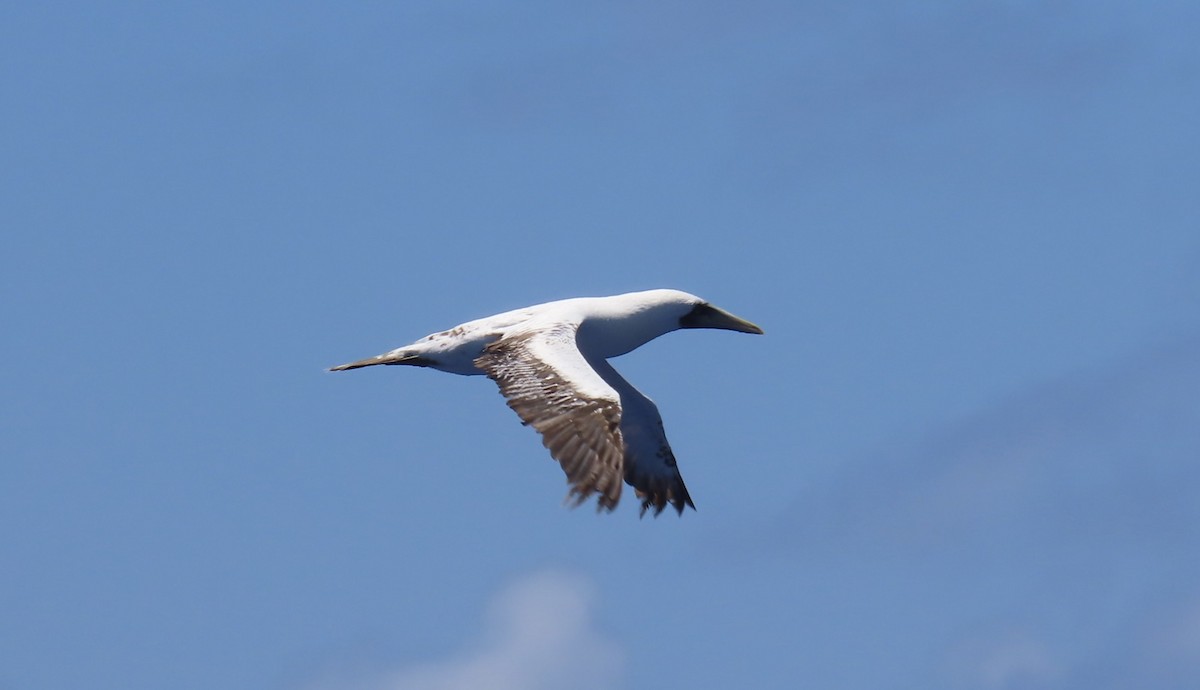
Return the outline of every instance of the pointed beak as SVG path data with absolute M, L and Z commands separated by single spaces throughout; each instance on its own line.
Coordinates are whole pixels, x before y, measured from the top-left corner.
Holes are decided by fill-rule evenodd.
M 722 329 L 754 334 L 763 334 L 764 330 L 755 324 L 706 303 L 697 306 L 680 320 L 680 327 L 685 328 L 699 328 Z

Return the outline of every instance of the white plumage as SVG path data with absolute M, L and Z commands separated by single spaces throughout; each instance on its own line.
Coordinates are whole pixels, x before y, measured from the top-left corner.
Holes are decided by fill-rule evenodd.
M 547 448 L 566 473 L 576 506 L 597 493 L 598 509 L 612 510 L 618 503 L 623 481 L 633 486 L 642 503 L 642 513 L 652 507 L 656 516 L 670 503 L 680 514 L 686 505 L 695 508 L 680 475 L 655 404 L 623 378 L 606 360 L 626 353 L 659 336 L 681 328 L 714 328 L 761 334 L 761 328 L 721 310 L 694 296 L 677 290 L 652 290 L 607 297 L 566 299 L 507 312 L 462 324 L 378 356 L 333 367 L 332 372 L 376 365 L 424 366 L 462 375 L 486 375 L 494 381 L 523 422 L 539 431 Z

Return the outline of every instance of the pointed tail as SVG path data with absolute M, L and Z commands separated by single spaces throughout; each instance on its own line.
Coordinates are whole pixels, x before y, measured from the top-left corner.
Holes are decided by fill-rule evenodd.
M 397 365 L 430 366 L 432 362 L 413 353 L 401 351 L 395 351 L 372 357 L 332 367 L 328 371 L 342 371 L 378 365 Z

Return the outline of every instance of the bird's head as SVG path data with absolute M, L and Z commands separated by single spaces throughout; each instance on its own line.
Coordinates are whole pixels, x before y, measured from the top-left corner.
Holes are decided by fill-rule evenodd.
M 581 327 L 580 335 L 590 343 L 589 348 L 592 353 L 605 358 L 620 356 L 662 335 L 679 329 L 708 328 L 762 334 L 760 327 L 711 305 L 697 296 L 676 290 L 658 289 L 588 300 L 592 311 Z
M 679 327 L 684 329 L 701 328 L 730 330 L 747 333 L 758 334 L 764 334 L 762 328 L 755 324 L 714 306 L 701 298 L 685 293 L 680 293 L 683 304 L 688 309 L 679 317 Z
M 680 328 L 702 328 L 730 330 L 747 333 L 758 334 L 764 333 L 761 327 L 705 302 L 699 302 L 679 319 Z
M 657 312 L 669 312 L 677 321 L 675 328 L 686 329 L 702 328 L 731 330 L 745 333 L 762 334 L 763 330 L 755 324 L 716 307 L 699 297 L 682 291 L 664 289 L 647 291 L 638 295 L 644 297 L 647 309 Z

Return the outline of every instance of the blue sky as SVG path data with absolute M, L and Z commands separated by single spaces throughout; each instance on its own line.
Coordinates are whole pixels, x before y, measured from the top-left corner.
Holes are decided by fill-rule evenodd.
M 1200 176 L 1198 12 L 1190 2 L 1011 2 L 942 3 L 367 3 L 45 3 L 0 9 L 0 184 L 3 392 L 0 402 L 0 688 L 269 688 L 283 690 L 450 688 L 659 688 L 1186 688 L 1200 673 Z M 479 316 L 557 298 L 656 287 L 687 289 L 764 326 L 766 336 L 693 331 L 665 336 L 615 364 L 658 403 L 698 511 L 640 521 L 630 500 L 611 515 L 562 508 L 563 475 L 486 380 L 419 370 L 322 371 Z

